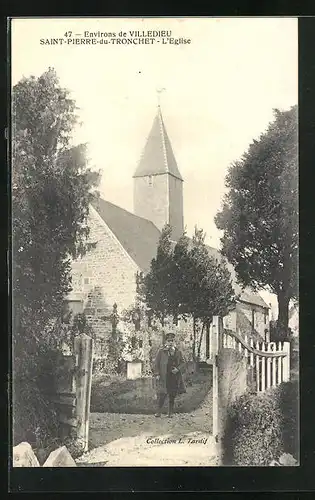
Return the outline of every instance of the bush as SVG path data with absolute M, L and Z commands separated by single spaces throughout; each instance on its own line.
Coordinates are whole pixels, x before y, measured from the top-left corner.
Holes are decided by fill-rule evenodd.
M 58 435 L 58 420 L 55 406 L 51 401 L 49 395 L 54 392 L 54 378 L 53 376 L 58 352 L 51 348 L 41 345 L 37 345 L 35 350 L 27 356 L 25 355 L 23 359 L 16 357 L 15 360 L 13 384 L 13 444 L 14 446 L 23 441 L 27 441 L 34 447 L 43 447 Z
M 249 466 L 268 466 L 273 460 L 277 460 L 283 453 L 291 453 L 296 459 L 298 452 L 298 383 L 294 381 L 282 384 L 263 393 L 253 394 L 246 393 L 233 403 L 228 410 L 227 419 L 223 436 L 223 465 Z
M 297 379 L 280 385 L 278 389 L 279 402 L 283 421 L 282 431 L 283 451 L 293 456 L 299 461 L 299 383 Z

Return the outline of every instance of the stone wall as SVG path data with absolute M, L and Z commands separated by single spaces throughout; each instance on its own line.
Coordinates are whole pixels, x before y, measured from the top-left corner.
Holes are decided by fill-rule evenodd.
M 235 400 L 245 393 L 249 387 L 249 384 L 246 361 L 243 355 L 234 349 L 225 348 L 220 350 L 218 357 L 218 394 L 219 416 L 219 434 L 223 435 L 226 422 L 227 414 L 228 410 Z
M 136 296 L 136 286 L 135 277 L 138 267 L 125 251 L 119 242 L 95 210 L 91 206 L 89 218 L 90 235 L 89 239 L 91 243 L 96 243 L 96 247 L 92 249 L 82 258 L 72 262 L 72 278 L 73 294 L 80 294 L 83 301 L 85 314 L 91 323 L 96 335 L 102 337 L 107 337 L 111 331 L 111 327 L 108 317 L 112 311 L 113 304 L 117 303 L 121 311 L 133 304 Z

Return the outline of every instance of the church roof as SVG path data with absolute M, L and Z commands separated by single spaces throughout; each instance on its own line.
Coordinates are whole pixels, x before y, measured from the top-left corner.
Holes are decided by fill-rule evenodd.
M 148 220 L 135 215 L 111 203 L 100 198 L 96 198 L 92 203 L 92 205 L 119 241 L 126 251 L 143 272 L 147 272 L 149 270 L 152 258 L 156 255 L 156 251 L 160 235 L 160 232 L 152 222 Z
M 156 255 L 157 247 L 161 233 L 157 227 L 150 221 L 135 215 L 111 203 L 100 198 L 95 198 L 92 205 L 119 241 L 122 246 L 138 266 L 140 270 L 145 273 L 149 271 L 151 262 Z M 269 307 L 260 295 L 249 288 L 242 289 L 237 282 L 234 268 L 222 255 L 217 249 L 207 246 L 210 255 L 220 262 L 224 259 L 230 272 L 234 291 L 241 301 L 267 308 Z
M 183 180 L 178 168 L 169 137 L 168 136 L 164 123 L 160 107 L 159 105 L 156 117 L 155 118 L 149 135 L 141 156 L 137 169 L 133 177 L 141 177 L 151 175 L 156 175 L 168 173 L 181 180 Z

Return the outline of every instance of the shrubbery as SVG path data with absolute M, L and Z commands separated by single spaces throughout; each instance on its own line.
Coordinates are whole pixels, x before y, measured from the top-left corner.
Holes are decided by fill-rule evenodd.
M 294 381 L 282 384 L 278 387 L 279 402 L 282 415 L 282 431 L 283 451 L 292 455 L 299 461 L 299 383 L 296 378 Z
M 269 466 L 272 461 L 277 459 L 284 453 L 290 453 L 298 460 L 298 381 L 282 383 L 280 386 L 259 394 L 246 393 L 233 403 L 228 411 L 228 415 L 223 437 L 223 465 L 250 466 Z
M 39 447 L 46 446 L 50 439 L 54 439 L 58 434 L 58 423 L 55 405 L 51 401 L 49 395 L 54 393 L 54 377 L 53 377 L 58 351 L 43 345 L 37 346 L 37 351 L 26 355 L 25 352 L 22 360 L 19 356 L 15 358 L 13 393 L 14 414 L 13 415 L 13 445 L 17 445 L 20 441 L 27 441 L 34 447 Z
M 71 290 L 71 260 L 83 255 L 93 244 L 88 242 L 89 229 L 87 223 L 90 202 L 95 196 L 95 188 L 99 180 L 99 174 L 89 169 L 86 144 L 72 146 L 72 132 L 77 122 L 76 107 L 69 91 L 61 87 L 56 72 L 51 67 L 39 77 L 22 78 L 12 89 L 12 120 L 14 132 L 14 149 L 12 153 L 12 291 L 13 304 L 12 329 L 12 350 L 13 376 L 12 390 L 13 438 L 15 444 L 23 440 L 37 447 L 55 437 L 58 426 L 54 405 L 50 403 L 47 393 L 52 392 L 53 375 L 55 366 L 54 357 L 63 338 L 61 321 L 64 311 L 64 299 Z

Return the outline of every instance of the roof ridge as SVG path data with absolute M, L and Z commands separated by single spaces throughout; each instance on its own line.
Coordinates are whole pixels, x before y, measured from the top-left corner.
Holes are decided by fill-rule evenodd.
M 165 141 L 165 135 L 164 124 L 160 106 L 159 104 L 158 109 L 158 115 L 160 123 L 160 130 L 162 142 L 163 151 L 164 155 L 164 161 L 167 173 L 170 173 L 169 170 L 168 160 L 167 155 Z

